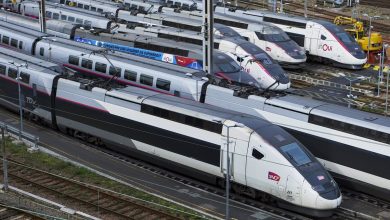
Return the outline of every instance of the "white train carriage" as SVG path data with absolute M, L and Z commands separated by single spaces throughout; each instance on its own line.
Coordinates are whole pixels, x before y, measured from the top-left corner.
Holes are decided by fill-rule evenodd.
M 340 27 L 327 21 L 306 19 L 302 17 L 280 14 L 276 14 L 252 10 L 245 11 L 241 10 L 229 11 L 221 7 L 216 7 L 216 12 L 239 15 L 244 18 L 254 18 L 263 21 L 272 23 L 278 26 L 290 36 L 290 38 L 297 42 L 302 47 L 303 47 L 312 58 L 320 62 L 331 63 L 336 66 L 353 69 L 362 69 L 367 60 L 366 55 L 354 38 L 353 38 Z
M 52 2 L 69 6 L 87 10 L 94 12 L 103 13 L 111 13 L 112 15 L 116 15 L 117 11 L 123 8 L 121 4 L 116 3 L 102 0 L 98 1 L 99 0 L 92 0 L 94 1 L 88 0 L 50 0 L 50 2 Z
M 229 151 L 233 190 L 246 193 L 256 198 L 265 198 L 268 194 L 280 205 L 298 212 L 316 216 L 329 216 L 340 205 L 341 195 L 337 185 L 329 174 L 304 146 L 282 129 L 262 119 L 212 106 L 136 88 L 123 88 L 105 89 L 98 81 L 72 78 L 68 79 L 58 75 L 44 73 L 38 71 L 29 83 L 23 82 L 25 96 L 33 98 L 37 105 L 23 107 L 28 111 L 33 112 L 64 132 L 71 134 L 83 134 L 86 140 L 102 143 L 115 150 L 159 165 L 214 184 L 223 183 L 227 165 L 226 149 L 227 127 L 235 124 L 240 126 L 229 129 L 229 140 L 234 143 Z M 7 70 L 4 75 L 0 75 L 0 85 L 6 96 L 1 96 L 0 100 L 10 101 L 16 99 L 16 84 Z M 33 84 L 39 88 L 39 94 L 34 97 Z
M 109 19 L 102 17 L 100 13 L 88 12 L 84 10 L 80 10 L 76 8 L 71 8 L 63 6 L 52 4 L 47 3 L 46 10 L 46 18 L 49 19 L 65 21 L 75 24 L 81 24 L 87 28 L 102 29 L 110 29 L 116 25 L 116 23 Z M 32 17 L 37 18 L 39 17 L 39 8 L 37 2 L 24 1 L 17 5 L 15 5 L 15 10 L 19 12 L 19 13 L 23 15 Z

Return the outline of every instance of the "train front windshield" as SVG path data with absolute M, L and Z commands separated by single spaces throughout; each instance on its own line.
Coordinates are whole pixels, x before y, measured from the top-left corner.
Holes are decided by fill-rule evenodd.
M 262 66 L 274 79 L 280 83 L 284 84 L 289 83 L 289 79 L 284 71 L 279 64 L 275 62 L 272 58 L 261 49 L 258 47 L 250 43 L 247 42 L 240 44 L 240 47 L 253 57 L 253 59 L 247 62 L 251 62 L 251 63 L 255 62 Z M 245 67 L 246 63 L 242 65 Z
M 299 145 L 295 142 L 284 146 L 283 146 L 280 148 L 281 150 L 284 154 L 286 156 L 291 160 L 294 161 L 297 166 L 299 166 L 307 164 L 313 161 L 310 158 Z
M 342 44 L 343 44 L 346 49 L 355 57 L 359 59 L 364 59 L 366 58 L 366 54 L 364 52 L 353 37 L 351 36 L 340 27 L 334 24 L 327 22 L 326 23 L 322 23 L 325 28 L 330 32 L 331 32 L 336 39 L 337 40 Z

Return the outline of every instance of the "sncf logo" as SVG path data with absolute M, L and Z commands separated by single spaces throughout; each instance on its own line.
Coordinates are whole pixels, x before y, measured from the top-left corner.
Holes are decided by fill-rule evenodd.
M 269 172 L 268 175 L 268 179 L 273 180 L 278 182 L 280 180 L 280 176 L 278 174 L 271 172 Z

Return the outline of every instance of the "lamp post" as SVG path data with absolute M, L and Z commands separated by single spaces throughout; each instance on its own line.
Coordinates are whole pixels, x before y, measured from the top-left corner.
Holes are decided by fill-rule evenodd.
M 369 28 L 368 39 L 367 54 L 369 56 L 371 44 L 371 34 L 372 24 L 371 26 L 372 22 L 372 18 L 377 19 L 381 17 L 379 16 L 370 16 L 367 14 L 363 14 L 364 17 L 368 17 L 369 19 Z
M 230 125 L 225 124 L 226 120 L 224 123 L 222 120 L 223 119 L 215 118 L 217 119 L 212 119 L 213 121 L 218 123 L 226 127 L 227 131 L 227 140 L 226 159 L 226 210 L 225 219 L 227 220 L 231 217 L 228 216 L 230 215 L 229 208 L 229 202 L 230 184 L 230 159 L 229 150 L 230 136 L 229 132 L 230 128 L 237 127 L 244 127 L 244 125 L 239 123 L 236 123 L 234 122 Z
M 1 10 L 4 12 L 5 16 L 5 22 L 8 22 L 7 18 L 8 16 L 8 12 L 11 10 L 9 8 L 5 9 L 7 8 L 1 7 Z
M 348 98 L 352 99 L 353 98 L 352 91 L 352 82 L 356 82 L 355 81 L 366 79 L 365 78 L 364 76 L 360 76 L 356 78 L 347 77 L 344 73 L 337 73 L 344 78 L 349 81 L 349 93 Z M 350 108 L 350 102 L 348 102 L 348 108 Z
M 389 85 L 389 73 L 387 73 L 386 80 L 386 95 L 385 108 L 385 112 L 387 116 L 388 110 L 388 95 L 389 87 L 388 89 Z M 389 44 L 385 44 L 383 45 L 382 54 L 383 60 L 381 68 L 382 68 L 382 73 L 383 71 L 384 61 L 385 55 L 385 51 L 389 46 Z
M 42 37 L 42 39 L 50 41 L 49 42 L 49 49 L 48 47 L 49 52 L 49 56 L 48 61 L 52 62 L 51 61 L 51 50 L 52 50 L 51 46 L 51 42 L 56 42 L 57 40 L 56 39 L 52 39 L 49 37 Z
M 16 80 L 18 81 L 18 87 L 19 105 L 20 120 L 19 135 L 19 140 L 22 140 L 23 124 L 23 109 L 22 104 L 21 89 L 20 80 L 21 82 L 20 69 L 18 68 L 26 66 L 23 64 L 17 64 L 14 62 L 10 62 L 10 64 L 11 64 L 17 68 L 17 76 Z

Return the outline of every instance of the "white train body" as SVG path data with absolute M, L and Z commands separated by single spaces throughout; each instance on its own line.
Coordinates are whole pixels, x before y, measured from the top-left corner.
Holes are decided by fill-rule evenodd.
M 91 80 L 72 80 L 64 79 L 58 74 L 40 72 L 28 68 L 22 70 L 32 76 L 29 81 L 23 82 L 23 93 L 27 99 L 32 99 L 36 105 L 25 105 L 26 111 L 47 121 L 64 132 L 78 131 L 86 135 L 95 137 L 126 154 L 144 159 L 165 167 L 201 179 L 215 183 L 224 178 L 226 171 L 227 134 L 229 131 L 229 152 L 232 180 L 234 190 L 246 189 L 256 197 L 263 193 L 271 194 L 279 203 L 296 211 L 317 216 L 329 215 L 341 202 L 340 191 L 332 178 L 316 159 L 304 147 L 285 131 L 260 118 L 208 105 L 132 87 L 108 90 L 94 86 Z M 0 83 L 2 90 L 6 95 L 0 98 L 2 104 L 6 107 L 17 104 L 16 80 L 10 77 L 6 57 L 7 51 L 0 49 L 0 66 L 0 70 L 4 70 L 4 74 L 0 74 Z M 221 119 L 221 123 L 215 122 L 215 118 Z M 227 128 L 236 124 L 241 126 Z
M 236 10 L 234 12 L 230 12 L 221 7 L 217 7 L 216 12 L 224 12 L 230 14 L 235 14 L 244 18 L 250 18 L 272 23 L 279 27 L 289 35 L 291 39 L 295 40 L 298 44 L 306 50 L 309 55 L 321 62 L 329 62 L 341 67 L 353 69 L 361 69 L 367 60 L 365 53 L 353 38 L 341 28 L 329 22 L 321 20 L 312 20 L 299 17 L 280 14 L 275 14 L 251 10 L 246 11 Z

